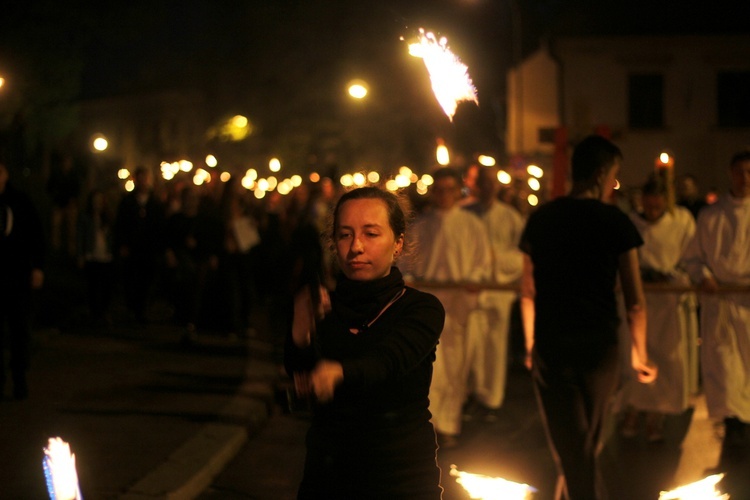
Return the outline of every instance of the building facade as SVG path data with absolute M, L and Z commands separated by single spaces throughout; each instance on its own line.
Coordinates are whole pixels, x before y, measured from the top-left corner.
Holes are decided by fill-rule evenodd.
M 560 38 L 549 42 L 508 75 L 508 114 L 507 141 L 510 154 L 544 158 L 551 172 L 554 161 L 554 130 L 563 129 L 569 146 L 591 132 L 599 132 L 612 138 L 623 151 L 626 166 L 620 180 L 626 186 L 640 185 L 653 170 L 659 154 L 667 151 L 674 159 L 675 175 L 689 173 L 695 175 L 704 190 L 712 188 L 723 190 L 728 186 L 728 164 L 732 155 L 750 144 L 750 35 L 732 36 L 680 36 L 578 37 Z

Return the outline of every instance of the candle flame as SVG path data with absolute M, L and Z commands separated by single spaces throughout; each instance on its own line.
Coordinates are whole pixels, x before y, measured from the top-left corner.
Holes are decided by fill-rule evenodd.
M 468 73 L 468 67 L 449 49 L 446 37 L 438 38 L 432 33 L 420 28 L 418 42 L 409 45 L 409 53 L 416 57 L 422 58 L 430 76 L 432 88 L 438 103 L 452 122 L 459 102 L 464 101 L 472 101 L 478 104 L 477 91 Z
M 83 500 L 80 492 L 75 464 L 75 455 L 70 452 L 70 445 L 57 437 L 48 439 L 48 445 L 44 450 L 45 456 L 43 460 L 43 466 L 49 495 L 51 500 Z
M 536 489 L 526 484 L 512 482 L 502 478 L 496 477 L 492 477 L 458 470 L 455 465 L 451 465 L 450 475 L 456 477 L 456 482 L 462 486 L 469 494 L 471 499 L 496 500 L 527 500 L 531 498 Z
M 664 491 L 660 492 L 659 500 L 703 500 L 712 499 L 727 500 L 730 498 L 728 494 L 723 494 L 716 489 L 716 485 L 724 476 L 724 474 L 714 474 L 699 481 L 682 486 L 670 491 Z

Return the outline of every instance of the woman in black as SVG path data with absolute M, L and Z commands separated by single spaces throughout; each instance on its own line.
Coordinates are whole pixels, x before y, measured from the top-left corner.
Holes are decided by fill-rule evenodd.
M 534 387 L 553 456 L 558 468 L 558 486 L 556 498 L 599 500 L 606 495 L 596 464 L 603 422 L 618 381 L 617 312 L 615 292 L 618 273 L 628 313 L 628 321 L 633 342 L 632 364 L 642 382 L 647 383 L 655 378 L 656 370 L 648 361 L 646 350 L 646 311 L 638 264 L 637 249 L 642 243 L 639 233 L 626 214 L 614 205 L 605 203 L 612 195 L 622 156 L 620 150 L 613 144 L 600 136 L 589 136 L 577 146 L 572 157 L 573 187 L 569 195 L 547 203 L 530 216 L 521 239 L 521 248 L 525 254 L 521 304 L 527 348 L 527 366 L 533 370 Z
M 430 419 L 428 395 L 436 346 L 444 323 L 444 308 L 434 296 L 406 286 L 394 260 L 404 250 L 406 219 L 397 196 L 374 187 L 354 189 L 343 195 L 334 209 L 332 239 L 340 271 L 335 291 L 329 295 L 321 287 L 319 300 L 314 305 L 309 288 L 296 296 L 292 333 L 288 339 L 285 352 L 286 370 L 294 376 L 298 394 L 313 396 L 317 402 L 306 440 L 307 450 L 304 474 L 297 498 L 332 499 L 342 498 L 441 499 L 440 472 L 436 459 L 436 438 Z

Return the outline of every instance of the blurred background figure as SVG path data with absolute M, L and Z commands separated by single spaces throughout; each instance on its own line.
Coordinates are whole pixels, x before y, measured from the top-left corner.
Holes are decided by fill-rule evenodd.
M 710 418 L 724 421 L 724 434 L 719 469 L 727 472 L 726 491 L 734 498 L 750 498 L 750 479 L 746 473 L 750 468 L 750 355 L 750 293 L 717 293 L 720 287 L 750 287 L 750 151 L 746 150 L 733 155 L 729 167 L 730 192 L 721 196 L 715 204 L 703 208 L 698 217 L 696 234 L 686 254 L 685 263 L 692 280 L 700 285 L 703 292 L 700 297 L 701 356 L 704 393 Z
M 84 270 L 87 288 L 87 294 L 90 317 L 93 326 L 107 326 L 110 322 L 108 311 L 110 304 L 114 285 L 113 240 L 114 221 L 105 194 L 99 190 L 92 190 L 88 195 L 84 209 L 78 217 L 77 232 L 77 244 L 78 266 Z
M 255 279 L 253 272 L 251 251 L 260 243 L 258 223 L 247 206 L 242 195 L 247 191 L 239 186 L 232 178 L 226 183 L 220 205 L 224 231 L 224 243 L 219 262 L 220 282 L 222 283 L 224 302 L 227 306 L 226 315 L 227 322 L 224 326 L 230 335 L 245 336 L 248 332 L 252 303 L 255 299 Z
M 65 251 L 68 257 L 72 258 L 76 256 L 77 244 L 76 234 L 79 199 L 81 193 L 82 183 L 81 174 L 76 167 L 73 156 L 65 153 L 57 162 L 53 164 L 47 184 L 47 190 L 52 202 L 51 225 L 51 242 L 53 251 Z
M 481 335 L 476 345 L 470 347 L 469 359 L 472 395 L 476 406 L 467 408 L 469 418 L 477 411 L 484 420 L 492 420 L 504 401 L 508 358 L 510 320 L 513 306 L 517 299 L 517 293 L 513 291 L 483 290 L 478 295 L 478 305 L 486 314 L 479 317 L 487 320 L 480 329 Z M 476 178 L 476 201 L 466 206 L 467 210 L 478 216 L 483 223 L 492 251 L 492 282 L 508 286 L 521 278 L 523 258 L 518 246 L 525 222 L 517 210 L 498 199 L 501 186 L 497 176 L 498 169 L 492 167 L 479 167 Z
M 138 323 L 143 324 L 148 323 L 147 312 L 153 287 L 162 259 L 164 244 L 165 209 L 162 203 L 153 193 L 152 174 L 146 167 L 138 166 L 133 173 L 134 191 L 125 194 L 119 204 L 115 220 L 114 247 L 120 261 L 122 281 L 126 304 Z
M 694 293 L 646 292 L 648 336 L 647 343 L 650 358 L 659 368 L 659 376 L 654 383 L 646 385 L 638 382 L 629 362 L 624 362 L 624 381 L 622 389 L 622 403 L 626 409 L 621 432 L 626 438 L 638 435 L 641 416 L 645 416 L 645 435 L 649 442 L 663 441 L 665 416 L 678 415 L 688 409 L 690 396 L 698 391 L 697 328 L 696 298 Z M 695 223 L 690 212 L 682 206 L 669 206 L 669 192 L 672 188 L 664 178 L 656 174 L 642 188 L 642 212 L 629 214 L 645 243 L 638 250 L 642 281 L 646 283 L 668 283 L 688 286 L 690 282 L 687 273 L 678 266 L 695 232 Z M 622 353 L 625 361 L 630 359 L 632 345 L 627 328 L 622 324 L 620 329 Z
M 677 205 L 681 206 L 689 210 L 695 219 L 697 219 L 698 213 L 707 203 L 700 192 L 697 179 L 693 174 L 682 174 L 675 180 L 676 188 L 676 195 Z
M 174 309 L 173 322 L 184 329 L 184 340 L 190 340 L 195 336 L 199 321 L 203 319 L 203 296 L 208 274 L 211 270 L 215 271 L 218 267 L 218 259 L 223 237 L 220 218 L 214 217 L 206 202 L 199 192 L 198 188 L 188 185 L 181 190 L 179 207 L 166 220 L 166 243 L 165 258 L 168 295 Z
M 492 252 L 486 230 L 479 218 L 459 205 L 462 195 L 462 179 L 459 171 L 445 166 L 433 173 L 434 182 L 430 189 L 430 205 L 415 221 L 414 229 L 418 248 L 407 267 L 411 279 L 448 284 L 485 283 L 490 279 L 492 267 Z M 468 351 L 486 320 L 480 317 L 485 313 L 477 307 L 478 293 L 468 291 L 464 288 L 447 286 L 443 288 L 429 288 L 430 293 L 436 295 L 446 310 L 446 319 L 438 348 L 430 394 L 430 409 L 441 446 L 447 448 L 458 445 L 458 438 L 461 431 L 462 409 L 468 394 Z
M 44 244 L 44 233 L 38 212 L 31 200 L 27 195 L 15 189 L 9 181 L 9 170 L 4 158 L 0 155 L 0 400 L 4 395 L 6 374 L 5 361 L 5 352 L 6 324 L 9 350 L 9 364 L 13 387 L 12 392 L 15 399 L 25 399 L 29 396 L 26 375 L 29 367 L 31 334 L 30 330 L 29 317 L 32 295 L 32 290 L 42 287 L 44 279 L 43 267 L 45 251 Z

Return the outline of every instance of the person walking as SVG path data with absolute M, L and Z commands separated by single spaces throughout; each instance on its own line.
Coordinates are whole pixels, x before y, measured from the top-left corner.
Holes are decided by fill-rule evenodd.
M 434 182 L 431 187 L 429 206 L 415 221 L 415 234 L 419 250 L 406 268 L 410 279 L 432 283 L 431 293 L 438 297 L 446 311 L 446 320 L 437 354 L 434 378 L 430 391 L 430 407 L 441 447 L 450 448 L 458 445 L 462 426 L 462 410 L 469 394 L 469 358 L 481 335 L 483 325 L 487 324 L 484 310 L 478 307 L 478 288 L 469 290 L 460 285 L 474 286 L 489 281 L 492 269 L 492 251 L 485 227 L 477 216 L 460 206 L 462 181 L 459 171 L 446 166 L 433 173 Z
M 719 468 L 729 470 L 727 477 L 729 487 L 742 489 L 742 493 L 730 491 L 732 498 L 747 498 L 750 492 L 747 470 L 750 460 L 750 296 L 746 289 L 750 286 L 750 150 L 737 152 L 731 160 L 729 170 L 730 190 L 714 204 L 703 208 L 698 216 L 696 233 L 686 253 L 685 263 L 692 280 L 701 287 L 700 302 L 701 354 L 703 385 L 709 417 L 723 421 L 724 431 Z M 744 293 L 740 290 L 735 293 L 717 293 L 722 288 L 745 287 Z
M 621 398 L 625 413 L 621 430 L 623 437 L 634 437 L 639 433 L 640 413 L 645 415 L 645 432 L 648 442 L 663 441 L 664 423 L 667 415 L 679 415 L 688 409 L 690 396 L 697 391 L 697 363 L 690 363 L 697 358 L 697 320 L 695 293 L 646 292 L 649 355 L 659 368 L 659 378 L 652 384 L 639 384 L 634 370 L 625 369 Z M 695 232 L 695 222 L 689 210 L 679 205 L 669 207 L 668 182 L 659 176 L 655 176 L 643 185 L 643 212 L 629 214 L 644 241 L 638 252 L 643 283 L 689 285 L 689 277 L 681 267 L 681 260 Z M 622 352 L 630 355 L 631 342 L 626 328 L 621 328 Z
M 601 439 L 604 420 L 619 379 L 616 287 L 618 274 L 624 295 L 633 345 L 632 366 L 639 374 L 639 381 L 647 383 L 656 379 L 656 369 L 649 361 L 646 345 L 646 306 L 640 278 L 637 249 L 643 243 L 640 235 L 626 214 L 610 202 L 623 156 L 617 146 L 601 136 L 593 135 L 581 140 L 572 154 L 572 189 L 568 196 L 558 198 L 540 207 L 530 215 L 521 238 L 520 247 L 525 254 L 522 280 L 521 305 L 527 352 L 526 364 L 532 371 L 535 392 L 550 448 L 558 470 L 558 483 L 556 497 L 570 500 L 606 498 L 606 489 L 596 460 L 603 445 Z
M 478 305 L 485 313 L 486 322 L 481 329 L 482 334 L 469 356 L 472 395 L 475 403 L 469 410 L 469 417 L 478 412 L 484 420 L 491 421 L 497 418 L 497 413 L 504 402 L 508 360 L 508 348 L 512 308 L 516 302 L 518 294 L 512 290 L 488 290 L 478 293 Z M 523 255 L 518 246 L 525 223 L 518 211 L 506 203 L 499 201 L 500 183 L 497 176 L 498 169 L 491 167 L 480 167 L 476 179 L 477 201 L 464 207 L 479 217 L 485 227 L 492 250 L 492 282 L 501 285 L 511 285 L 521 279 Z

